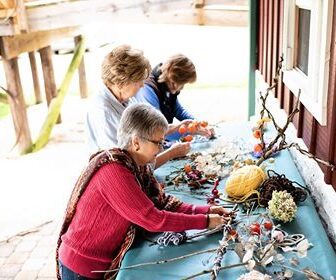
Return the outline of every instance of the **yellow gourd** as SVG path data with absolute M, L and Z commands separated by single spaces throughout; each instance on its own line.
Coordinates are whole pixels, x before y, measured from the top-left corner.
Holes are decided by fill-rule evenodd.
M 265 179 L 266 175 L 264 171 L 258 166 L 254 165 L 248 165 L 233 171 L 227 180 L 225 189 L 229 197 L 239 201 L 244 201 L 254 193 L 259 194 L 257 189 Z

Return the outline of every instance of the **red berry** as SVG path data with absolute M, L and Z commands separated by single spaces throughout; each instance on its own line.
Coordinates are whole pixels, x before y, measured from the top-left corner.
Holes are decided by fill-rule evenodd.
M 230 235 L 234 237 L 238 234 L 236 230 L 232 229 L 231 229 L 229 233 Z
M 273 223 L 270 221 L 265 221 L 264 224 L 264 228 L 267 230 L 272 230 L 273 226 Z
M 252 224 L 251 224 L 249 228 L 250 228 L 250 230 L 251 234 L 258 235 L 262 234 L 261 233 L 260 224 L 258 223 L 254 223 Z
M 213 189 L 212 192 L 212 194 L 216 196 L 217 194 L 218 196 L 219 191 L 217 189 Z

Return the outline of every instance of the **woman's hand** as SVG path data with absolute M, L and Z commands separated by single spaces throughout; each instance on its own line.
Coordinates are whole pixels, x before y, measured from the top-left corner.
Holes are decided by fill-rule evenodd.
M 210 138 L 214 136 L 215 134 L 215 132 L 213 128 L 201 127 L 199 127 L 195 134 L 198 134 L 205 137 Z
M 176 143 L 171 146 L 168 150 L 170 153 L 170 159 L 178 158 L 186 156 L 186 154 L 190 151 L 191 147 L 190 143 L 188 142 L 184 142 L 186 143 Z
M 217 214 L 208 214 L 208 229 L 212 229 L 227 222 L 226 218 Z
M 193 122 L 193 120 L 191 119 L 186 119 L 176 124 L 169 124 L 168 126 L 168 130 L 166 131 L 166 135 L 172 134 L 173 133 L 178 132 L 180 127 L 183 126 L 187 127 L 189 124 Z
M 209 214 L 217 214 L 221 216 L 229 217 L 235 215 L 235 212 L 229 211 L 223 207 L 221 206 L 211 206 L 209 210 Z

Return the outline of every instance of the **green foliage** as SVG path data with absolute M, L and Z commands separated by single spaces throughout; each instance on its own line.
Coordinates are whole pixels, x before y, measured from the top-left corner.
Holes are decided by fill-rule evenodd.
M 8 104 L 0 103 L 0 119 L 4 118 L 5 117 L 10 113 L 10 109 Z

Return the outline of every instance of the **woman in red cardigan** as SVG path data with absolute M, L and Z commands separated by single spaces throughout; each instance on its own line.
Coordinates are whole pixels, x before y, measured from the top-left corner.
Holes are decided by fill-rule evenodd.
M 119 148 L 103 151 L 93 157 L 79 178 L 69 201 L 57 248 L 58 278 L 63 280 L 76 279 L 112 279 L 116 275 L 92 272 L 117 268 L 126 252 L 133 242 L 136 225 L 152 232 L 174 231 L 178 232 L 193 229 L 213 228 L 225 222 L 224 216 L 229 213 L 223 208 L 218 206 L 199 206 L 186 204 L 169 195 L 165 195 L 160 185 L 155 179 L 148 164 L 153 161 L 160 151 L 168 125 L 166 120 L 160 112 L 146 104 L 136 104 L 127 108 L 122 116 L 118 133 L 118 144 Z

